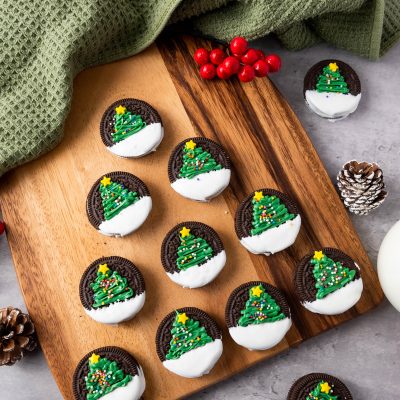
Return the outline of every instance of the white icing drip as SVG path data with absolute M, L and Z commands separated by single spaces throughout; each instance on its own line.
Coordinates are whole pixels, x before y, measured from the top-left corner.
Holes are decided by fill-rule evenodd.
M 307 90 L 305 94 L 306 101 L 312 111 L 324 118 L 334 119 L 343 118 L 354 112 L 357 108 L 361 98 L 361 92 L 355 96 L 349 93 L 348 94 L 319 92 L 315 90 Z
M 226 262 L 226 254 L 224 250 L 223 250 L 215 256 L 210 259 L 205 263 L 199 266 L 197 265 L 191 267 L 186 270 L 183 270 L 179 272 L 167 273 L 170 279 L 176 283 L 184 287 L 192 288 L 196 288 L 201 287 L 205 285 L 214 280 L 223 268 Z
M 108 324 L 117 324 L 132 318 L 141 310 L 144 304 L 145 300 L 145 292 L 144 292 L 136 296 L 125 301 L 112 303 L 107 306 L 95 309 L 93 308 L 88 311 L 85 307 L 85 312 L 92 318 L 98 322 Z
M 223 169 L 200 174 L 191 179 L 185 178 L 180 178 L 171 184 L 172 188 L 181 195 L 187 198 L 199 201 L 207 201 L 221 193 L 229 184 L 231 173 L 230 169 Z
M 301 218 L 299 214 L 292 220 L 288 221 L 281 225 L 267 230 L 258 235 L 245 237 L 240 240 L 241 244 L 254 254 L 261 254 L 270 255 L 285 249 L 294 243 L 301 227 Z
M 292 325 L 292 322 L 290 318 L 286 318 L 275 322 L 268 322 L 261 324 L 248 325 L 247 327 L 237 326 L 229 328 L 229 332 L 233 339 L 236 343 L 251 350 L 265 350 L 273 347 L 279 343 L 284 337 Z
M 178 375 L 189 378 L 196 378 L 208 374 L 220 357 L 223 349 L 222 339 L 215 339 L 215 340 L 200 347 L 183 354 L 180 358 L 172 360 L 167 360 L 163 361 L 163 366 L 170 371 Z
M 386 235 L 380 247 L 377 262 L 379 279 L 383 290 L 390 303 L 400 312 L 400 257 L 399 253 L 400 235 L 400 221 L 398 221 L 389 231 Z
M 150 196 L 144 196 L 134 203 L 121 211 L 121 212 L 111 219 L 106 221 L 102 221 L 98 228 L 101 233 L 107 236 L 124 236 L 138 229 L 144 222 L 150 213 L 152 206 L 152 200 Z
M 108 150 L 117 155 L 123 157 L 130 157 L 135 158 L 143 156 L 153 151 L 155 151 L 162 140 L 164 135 L 164 131 L 161 123 L 154 123 L 149 125 L 148 125 L 140 131 L 117 143 L 107 148 Z

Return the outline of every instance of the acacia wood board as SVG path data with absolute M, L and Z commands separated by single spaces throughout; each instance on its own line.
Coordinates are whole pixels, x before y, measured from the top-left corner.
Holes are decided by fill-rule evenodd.
M 144 368 L 147 384 L 145 399 L 170 399 L 182 397 L 222 380 L 258 362 L 366 312 L 381 302 L 382 294 L 375 272 L 343 206 L 308 136 L 288 104 L 269 79 L 259 79 L 243 85 L 236 78 L 229 81 L 202 81 L 192 58 L 195 47 L 211 47 L 210 43 L 188 37 L 165 38 L 138 55 L 121 61 L 86 70 L 75 79 L 72 106 L 65 125 L 65 135 L 61 144 L 48 154 L 7 174 L 1 181 L 0 195 L 3 214 L 8 227 L 8 237 L 18 277 L 28 310 L 36 323 L 39 339 L 49 365 L 64 398 L 72 399 L 71 381 L 74 369 L 80 358 L 93 348 L 117 344 L 135 355 Z M 157 357 L 154 340 L 157 327 L 162 318 L 174 308 L 193 306 L 206 310 L 223 329 L 224 353 L 210 375 L 192 380 L 174 375 L 165 369 Z M 340 248 L 361 265 L 364 288 L 362 298 L 353 309 L 339 316 L 319 316 L 308 311 L 299 304 L 293 290 L 293 274 L 296 262 L 309 252 L 326 246 Z M 234 288 L 250 280 L 265 280 L 283 290 L 289 300 L 294 324 L 284 340 L 272 350 L 251 352 L 235 344 L 230 337 L 224 322 L 225 302 Z M 95 258 L 112 255 L 122 256 L 131 260 L 142 270 L 146 283 L 146 302 L 142 311 L 132 320 L 117 326 L 105 326 L 87 317 L 80 303 L 78 287 L 81 274 Z M 240 244 L 234 232 L 234 215 L 240 201 L 254 189 L 268 187 L 283 191 L 296 200 L 301 209 L 302 227 L 295 244 L 287 250 L 268 257 L 250 254 Z M 215 281 L 201 289 L 185 289 L 176 285 L 166 276 L 160 261 L 160 244 L 169 229 L 183 220 L 196 220 L 209 224 L 220 234 L 227 253 L 227 265 Z M 147 221 L 138 231 L 125 238 L 110 238 L 101 235 L 88 223 L 85 210 L 86 196 L 94 181 L 101 175 L 114 170 L 125 170 L 138 176 L 148 185 L 153 201 L 153 209 Z M 193 135 L 205 136 L 222 144 L 230 155 L 233 166 L 231 185 L 219 197 L 206 204 L 184 199 L 171 189 L 166 167 L 170 153 L 178 142 Z M 156 153 L 134 160 L 118 158 L 106 150 L 98 134 L 101 115 L 110 103 L 127 96 L 149 101 L 159 112 L 165 128 L 165 138 Z

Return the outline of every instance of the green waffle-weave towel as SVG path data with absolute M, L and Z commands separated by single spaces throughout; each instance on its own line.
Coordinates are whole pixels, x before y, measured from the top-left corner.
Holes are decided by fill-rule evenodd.
M 237 1 L 219 0 L 57 0 L 0 0 L 0 41 L 0 175 L 12 168 L 37 157 L 53 148 L 62 138 L 64 121 L 68 112 L 72 93 L 73 77 L 84 68 L 111 61 L 138 53 L 153 42 L 167 24 L 181 24 L 188 29 L 223 40 L 228 40 L 239 34 L 253 40 L 274 31 L 285 46 L 291 49 L 300 49 L 322 40 L 372 59 L 378 59 L 400 36 L 400 0 L 247 0 Z

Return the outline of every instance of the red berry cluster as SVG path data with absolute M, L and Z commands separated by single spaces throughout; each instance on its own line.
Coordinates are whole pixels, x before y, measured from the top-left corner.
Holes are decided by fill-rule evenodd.
M 256 77 L 265 77 L 268 73 L 277 72 L 281 67 L 281 60 L 279 56 L 275 54 L 270 54 L 266 56 L 262 50 L 252 48 L 248 48 L 248 42 L 242 37 L 235 37 L 230 43 L 228 53 L 219 48 L 208 51 L 203 48 L 197 49 L 194 55 L 194 59 L 200 67 L 200 75 L 203 79 L 212 80 L 216 75 L 221 79 L 227 79 L 236 74 L 242 82 L 250 82 Z

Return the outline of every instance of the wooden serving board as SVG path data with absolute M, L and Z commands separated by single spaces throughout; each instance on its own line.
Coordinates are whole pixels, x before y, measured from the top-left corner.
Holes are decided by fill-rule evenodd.
M 64 140 L 56 149 L 38 160 L 14 170 L 2 179 L 0 193 L 2 210 L 8 227 L 8 236 L 18 277 L 28 309 L 36 323 L 41 344 L 53 374 L 64 397 L 72 400 L 71 381 L 74 368 L 82 356 L 95 347 L 118 345 L 133 353 L 144 367 L 147 384 L 145 399 L 171 399 L 184 396 L 224 379 L 260 361 L 368 311 L 381 302 L 382 294 L 374 270 L 342 204 L 310 140 L 291 109 L 268 78 L 241 85 L 238 80 L 205 82 L 200 79 L 192 58 L 195 48 L 208 43 L 185 37 L 165 39 L 135 57 L 84 71 L 75 80 L 72 108 L 66 123 Z M 224 354 L 208 376 L 192 380 L 179 377 L 164 369 L 156 354 L 154 339 L 158 323 L 170 310 L 186 306 L 196 306 L 210 313 L 223 329 Z M 293 292 L 292 278 L 296 263 L 305 253 L 325 246 L 338 247 L 355 259 L 361 267 L 365 287 L 361 300 L 353 309 L 340 316 L 324 317 L 307 312 L 298 302 Z M 271 350 L 250 352 L 231 341 L 224 322 L 225 303 L 231 291 L 239 285 L 250 280 L 264 280 L 282 289 L 288 297 L 295 323 L 283 342 Z M 145 308 L 132 320 L 115 327 L 97 323 L 85 315 L 79 299 L 78 286 L 82 272 L 96 257 L 118 255 L 132 260 L 143 272 L 147 292 Z M 234 215 L 239 202 L 252 191 L 261 187 L 272 187 L 288 194 L 300 204 L 303 224 L 296 243 L 286 251 L 269 257 L 249 254 L 239 243 L 234 231 Z M 177 223 L 185 220 L 197 220 L 211 225 L 220 235 L 226 248 L 228 260 L 225 269 L 214 282 L 201 289 L 182 289 L 168 279 L 160 263 L 160 246 L 166 232 Z M 153 199 L 153 209 L 149 218 L 140 230 L 126 238 L 107 238 L 96 232 L 86 219 L 85 202 L 88 191 L 99 176 L 114 170 L 125 170 L 138 176 L 148 185 Z M 174 146 L 183 139 L 194 135 L 206 136 L 219 142 L 229 151 L 234 169 L 230 187 L 220 196 L 207 205 L 182 198 L 170 188 L 167 173 L 168 157 Z M 148 101 L 160 112 L 165 128 L 165 137 L 157 153 L 136 160 L 119 159 L 105 149 L 99 136 L 99 123 L 103 112 L 109 104 L 123 97 L 135 97 Z

